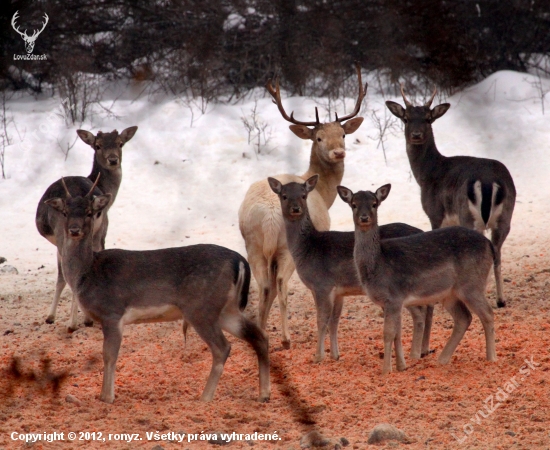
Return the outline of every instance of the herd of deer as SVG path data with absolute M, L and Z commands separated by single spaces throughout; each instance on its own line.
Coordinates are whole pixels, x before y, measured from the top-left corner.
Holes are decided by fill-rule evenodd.
M 78 305 L 83 310 L 87 327 L 98 321 L 103 329 L 104 376 L 100 400 L 113 403 L 115 368 L 125 324 L 184 320 L 184 333 L 189 323 L 212 351 L 213 363 L 201 400 L 211 401 L 231 348 L 222 330 L 248 342 L 255 349 L 259 364 L 260 402 L 270 399 L 268 338 L 264 330 L 274 298 L 279 297 L 283 347 L 291 347 L 287 318 L 288 281 L 295 269 L 303 283 L 312 291 L 317 313 L 317 339 L 316 362 L 323 360 L 325 333 L 329 330 L 331 359 L 339 359 L 337 334 L 344 296 L 366 294 L 384 310 L 384 348 L 383 375 L 392 371 L 392 344 L 395 348 L 397 371 L 406 369 L 401 340 L 401 313 L 404 305 L 413 317 L 413 334 L 410 358 L 420 358 L 428 353 L 434 303 L 441 302 L 455 320 L 452 334 L 438 360 L 446 365 L 472 321 L 471 311 L 478 315 L 485 331 L 487 360 L 496 361 L 493 311 L 484 294 L 491 265 L 495 273 L 498 307 L 504 306 L 501 270 L 501 247 L 509 232 L 516 192 L 509 170 L 498 161 L 472 157 L 445 157 L 437 151 L 431 124 L 449 109 L 447 102 L 430 109 L 436 91 L 423 106 L 413 106 L 401 90 L 405 106 L 389 101 L 385 104 L 404 124 L 407 153 L 416 182 L 420 185 L 422 206 L 429 218 L 433 231 L 426 232 L 400 222 L 378 226 L 377 209 L 390 193 L 389 183 L 372 192 L 351 190 L 340 185 L 344 174 L 345 136 L 358 130 L 364 118 L 356 117 L 366 93 L 358 66 L 359 93 L 353 113 L 329 123 L 320 123 L 316 108 L 316 122 L 302 122 L 284 112 L 278 82 L 266 86 L 284 119 L 292 123 L 290 130 L 301 139 L 312 140 L 310 166 L 302 176 L 282 174 L 252 184 L 239 210 L 239 222 L 249 261 L 230 249 L 208 244 L 148 251 L 105 250 L 108 215 L 121 183 L 122 146 L 134 136 L 138 127 L 107 133 L 78 130 L 78 136 L 96 151 L 91 175 L 61 178 L 47 189 L 37 206 L 36 223 L 39 233 L 57 246 L 58 280 L 47 323 L 53 323 L 60 294 L 67 282 L 74 293 L 68 330 L 76 330 Z M 331 232 L 328 211 L 337 195 L 352 208 L 355 232 Z M 259 325 L 244 317 L 252 271 L 259 288 Z M 491 229 L 491 242 L 482 234 Z

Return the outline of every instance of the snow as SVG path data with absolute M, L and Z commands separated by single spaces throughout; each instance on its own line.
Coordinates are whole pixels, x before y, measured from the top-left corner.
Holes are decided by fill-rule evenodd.
M 107 248 L 150 249 L 201 243 L 217 243 L 246 254 L 238 226 L 238 208 L 251 182 L 280 173 L 304 173 L 308 167 L 310 142 L 300 140 L 288 129 L 288 125 L 267 96 L 256 101 L 260 118 L 271 126 L 271 141 L 260 155 L 255 154 L 241 120 L 254 106 L 254 99 L 235 105 L 217 104 L 208 106 L 208 112 L 201 116 L 195 109 L 193 123 L 190 109 L 175 99 L 153 101 L 145 97 L 135 99 L 131 96 L 140 89 L 120 91 L 112 109 L 119 119 L 97 116 L 80 127 L 94 132 L 120 130 L 133 125 L 139 125 L 138 133 L 123 149 L 123 181 L 115 204 L 109 213 L 110 219 Z M 453 105 L 448 113 L 434 124 L 435 140 L 443 155 L 468 155 L 498 159 L 512 172 L 518 194 L 511 234 L 504 248 L 504 259 L 506 264 L 506 246 L 517 242 L 540 249 L 539 235 L 547 237 L 550 201 L 547 179 L 550 172 L 550 118 L 544 115 L 537 83 L 550 84 L 532 75 L 503 71 L 492 75 L 482 82 L 445 100 Z M 17 128 L 12 125 L 9 131 L 14 143 L 6 148 L 5 165 L 7 180 L 0 179 L 0 254 L 21 271 L 35 270 L 43 264 L 52 274 L 52 289 L 55 278 L 55 248 L 38 234 L 33 221 L 38 201 L 47 187 L 62 176 L 89 175 L 94 151 L 79 139 L 66 158 L 57 142 L 73 143 L 76 127 L 67 128 L 61 113 L 61 97 L 38 98 L 27 96 L 10 100 L 7 106 Z M 382 118 L 385 99 L 368 90 L 365 122 L 356 133 L 347 137 L 346 170 L 342 184 L 353 190 L 374 189 L 388 182 L 392 183 L 392 192 L 380 210 L 380 223 L 400 221 L 428 230 L 429 223 L 420 206 L 419 189 L 410 171 L 402 131 L 389 136 L 386 142 L 387 166 L 381 148 L 376 149 L 376 129 L 369 115 L 374 108 Z M 288 98 L 283 92 L 284 107 L 303 120 L 312 118 L 315 105 L 329 104 L 327 99 Z M 350 208 L 337 198 L 330 211 L 333 229 L 353 230 Z M 350 97 L 347 101 L 348 111 L 356 100 Z M 105 99 L 105 105 L 111 106 L 113 99 Z M 548 98 L 545 106 L 550 115 Z

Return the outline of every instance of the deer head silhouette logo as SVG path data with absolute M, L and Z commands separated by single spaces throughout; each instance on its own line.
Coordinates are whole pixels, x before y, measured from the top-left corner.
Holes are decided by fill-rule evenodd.
M 48 14 L 44 13 L 44 18 L 45 20 L 40 30 L 34 30 L 32 35 L 30 36 L 27 35 L 26 28 L 24 32 L 19 31 L 19 27 L 16 27 L 16 21 L 18 18 L 18 11 L 12 16 L 11 25 L 15 31 L 20 34 L 24 41 L 26 50 L 29 54 L 33 52 L 36 39 L 39 36 L 46 26 L 49 20 Z

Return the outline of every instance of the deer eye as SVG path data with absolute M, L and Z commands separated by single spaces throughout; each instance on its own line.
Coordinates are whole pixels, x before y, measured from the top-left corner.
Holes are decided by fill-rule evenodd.
M 322 139 L 318 137 L 317 140 L 319 142 L 323 141 L 322 140 Z
M 287 200 L 288 197 L 287 196 L 283 194 L 282 197 L 283 200 Z
M 375 208 L 378 206 L 378 203 L 374 203 L 372 207 Z
M 408 123 L 408 119 L 404 118 L 403 117 L 403 121 L 406 125 Z
M 345 134 L 341 137 L 345 138 L 347 136 Z
M 351 206 L 354 210 L 355 209 L 357 208 L 357 205 L 354 203 L 352 203 Z
M 306 199 L 306 196 L 305 193 L 302 197 L 302 199 Z

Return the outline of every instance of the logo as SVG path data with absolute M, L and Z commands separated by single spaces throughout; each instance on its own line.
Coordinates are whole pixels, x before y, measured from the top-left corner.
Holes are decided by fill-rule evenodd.
M 25 48 L 27 52 L 27 55 L 14 55 L 14 59 L 23 59 L 27 60 L 32 59 L 47 59 L 46 55 L 31 55 L 34 49 L 35 41 L 45 28 L 48 23 L 49 19 L 48 15 L 44 13 L 44 21 L 41 30 L 33 30 L 33 34 L 31 36 L 27 35 L 27 29 L 23 32 L 20 31 L 19 26 L 16 26 L 16 22 L 19 17 L 18 15 L 18 11 L 12 16 L 11 24 L 14 30 L 19 34 L 20 34 L 25 44 Z

